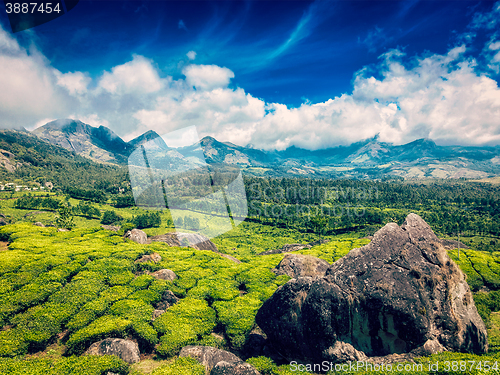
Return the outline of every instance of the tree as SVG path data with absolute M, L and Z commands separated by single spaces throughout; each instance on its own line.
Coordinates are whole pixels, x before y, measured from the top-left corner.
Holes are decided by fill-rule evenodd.
M 115 211 L 105 211 L 102 216 L 101 220 L 101 224 L 108 225 L 110 225 L 118 222 L 122 220 L 122 217 L 116 214 Z
M 317 215 L 312 217 L 311 217 L 309 222 L 309 226 L 314 232 L 318 234 L 320 241 L 321 239 L 321 235 L 326 233 L 329 225 L 329 222 L 327 218 L 323 216 Z
M 58 216 L 56 218 L 56 224 L 58 228 L 72 229 L 75 225 L 74 220 L 73 222 L 73 217 L 71 208 L 66 204 L 62 202 L 61 202 L 57 211 L 58 212 Z

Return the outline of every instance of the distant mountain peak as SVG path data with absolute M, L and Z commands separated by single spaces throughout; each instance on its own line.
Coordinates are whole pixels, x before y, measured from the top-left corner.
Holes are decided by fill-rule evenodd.
M 33 133 L 38 137 L 53 144 L 63 147 L 78 154 L 98 161 L 109 162 L 121 162 L 128 153 L 131 147 L 110 129 L 104 126 L 94 127 L 78 120 L 70 119 L 59 119 L 50 122 L 34 130 Z
M 129 141 L 128 144 L 135 147 L 145 143 L 152 140 L 160 137 L 156 132 L 152 130 L 148 130 L 148 131 L 137 137 Z

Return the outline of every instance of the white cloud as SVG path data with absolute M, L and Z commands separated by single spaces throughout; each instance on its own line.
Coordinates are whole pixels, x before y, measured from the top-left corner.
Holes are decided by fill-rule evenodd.
M 194 51 L 189 51 L 186 55 L 190 60 L 194 60 L 196 57 L 197 53 Z
M 54 73 L 57 78 L 57 85 L 64 87 L 68 90 L 71 95 L 82 94 L 86 93 L 88 86 L 92 79 L 85 74 L 81 72 L 72 72 L 74 73 L 69 72 L 64 74 L 54 69 Z
M 101 119 L 97 114 L 88 114 L 90 115 L 78 116 L 73 115 L 71 116 L 67 116 L 70 118 L 74 118 L 79 120 L 87 124 L 95 127 L 104 126 L 108 127 L 110 125 L 108 121 L 106 120 Z
M 29 54 L 17 41 L 0 27 L 0 112 L 1 126 L 6 128 L 22 126 L 28 128 L 33 126 L 42 118 L 52 118 L 61 116 L 76 103 L 57 85 L 53 69 L 49 67 L 46 59 L 33 48 Z
M 230 83 L 230 79 L 234 77 L 234 73 L 230 70 L 224 67 L 220 67 L 216 65 L 189 65 L 183 69 L 183 73 L 186 77 L 186 81 L 190 86 L 194 86 L 196 89 L 207 90 L 211 90 L 216 88 L 225 87 Z
M 304 102 L 299 108 L 290 108 L 280 103 L 267 103 L 240 88 L 230 88 L 229 84 L 234 75 L 230 69 L 213 65 L 189 65 L 183 68 L 184 79 L 175 80 L 171 77 L 163 77 L 154 62 L 142 56 L 134 56 L 132 60 L 114 67 L 93 79 L 85 72 L 60 72 L 52 68 L 43 56 L 25 51 L 16 40 L 0 29 L 0 116 L 4 126 L 36 126 L 57 118 L 72 117 L 95 126 L 101 125 L 108 126 L 119 135 L 128 140 L 150 129 L 162 134 L 193 125 L 197 126 L 200 136 L 210 135 L 220 140 L 243 145 L 250 143 L 261 149 L 283 149 L 293 145 L 310 149 L 316 149 L 351 143 L 379 134 L 382 141 L 404 143 L 426 136 L 442 144 L 500 144 L 500 90 L 496 82 L 485 74 L 478 72 L 475 60 L 465 57 L 466 46 L 459 46 L 442 55 L 428 53 L 410 59 L 397 49 L 381 55 L 378 64 L 362 69 L 355 74 L 352 93 L 346 93 L 321 103 Z M 485 46 L 483 52 L 488 51 L 491 64 L 496 63 L 500 45 L 497 39 L 493 38 Z
M 134 55 L 133 60 L 121 65 L 113 67 L 111 73 L 105 72 L 100 80 L 99 85 L 105 90 L 113 94 L 142 93 L 149 93 L 157 91 L 161 89 L 162 85 L 160 78 L 157 71 L 152 65 L 151 61 L 141 56 Z

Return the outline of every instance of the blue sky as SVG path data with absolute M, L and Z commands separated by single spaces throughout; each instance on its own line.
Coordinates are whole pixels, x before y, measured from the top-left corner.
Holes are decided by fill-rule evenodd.
M 0 96 L 0 118 L 4 119 L 4 127 L 35 127 L 55 118 L 68 117 L 79 118 L 92 125 L 104 124 L 127 140 L 150 129 L 163 133 L 196 124 L 200 134 L 243 145 L 249 143 L 261 148 L 282 149 L 293 145 L 313 149 L 346 144 L 379 134 L 384 142 L 403 143 L 425 136 L 441 144 L 500 145 L 500 92 L 498 88 L 500 60 L 500 3 L 491 1 L 222 1 L 82 1 L 66 15 L 32 29 L 13 34 L 1 4 L 0 19 L 0 84 L 7 88 Z

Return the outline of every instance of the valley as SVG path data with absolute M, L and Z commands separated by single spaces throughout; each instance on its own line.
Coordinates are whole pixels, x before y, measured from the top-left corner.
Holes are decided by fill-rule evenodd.
M 262 306 L 283 286 L 293 279 L 288 274 L 275 272 L 280 263 L 290 254 L 299 259 L 318 259 L 331 265 L 372 242 L 375 234 L 390 223 L 402 225 L 412 212 L 420 216 L 441 240 L 447 255 L 464 273 L 480 318 L 487 329 L 488 353 L 462 353 L 451 351 L 409 358 L 416 364 L 422 364 L 422 370 L 393 372 L 420 374 L 437 362 L 469 361 L 497 363 L 499 359 L 500 269 L 500 188 L 495 177 L 399 179 L 312 178 L 287 174 L 260 175 L 245 172 L 245 167 L 265 171 L 267 167 L 246 167 L 241 164 L 248 211 L 240 225 L 210 240 L 217 250 L 200 250 L 197 245 L 181 240 L 201 231 L 216 233 L 223 224 L 221 213 L 207 205 L 204 214 L 177 208 L 156 211 L 136 206 L 126 167 L 118 160 L 102 163 L 46 142 L 31 134 L 15 131 L 3 131 L 0 135 L 0 148 L 6 151 L 17 169 L 0 168 L 0 182 L 7 188 L 0 191 L 1 242 L 0 257 L 0 374 L 103 374 L 160 375 L 169 374 L 200 375 L 210 373 L 205 365 L 187 355 L 191 346 L 207 346 L 230 352 L 246 363 L 239 365 L 263 375 L 296 374 L 296 366 L 269 345 L 255 318 Z M 113 338 L 137 344 L 137 359 L 130 363 L 116 356 L 84 355 L 92 344 Z M 200 196 L 203 188 L 190 186 L 179 190 L 179 202 L 188 202 Z M 177 245 L 160 240 L 181 229 L 183 233 Z M 144 232 L 142 243 L 131 240 L 130 229 Z M 466 373 L 479 374 L 485 373 L 477 365 Z M 356 167 L 322 167 L 344 172 Z M 156 138 L 150 132 L 141 139 L 147 142 Z M 216 141 L 204 139 L 206 146 L 214 147 Z M 351 373 L 361 374 L 374 372 L 362 369 Z M 264 155 L 254 149 L 253 158 Z M 318 374 L 305 368 L 304 374 Z M 225 184 L 224 174 L 217 183 Z

